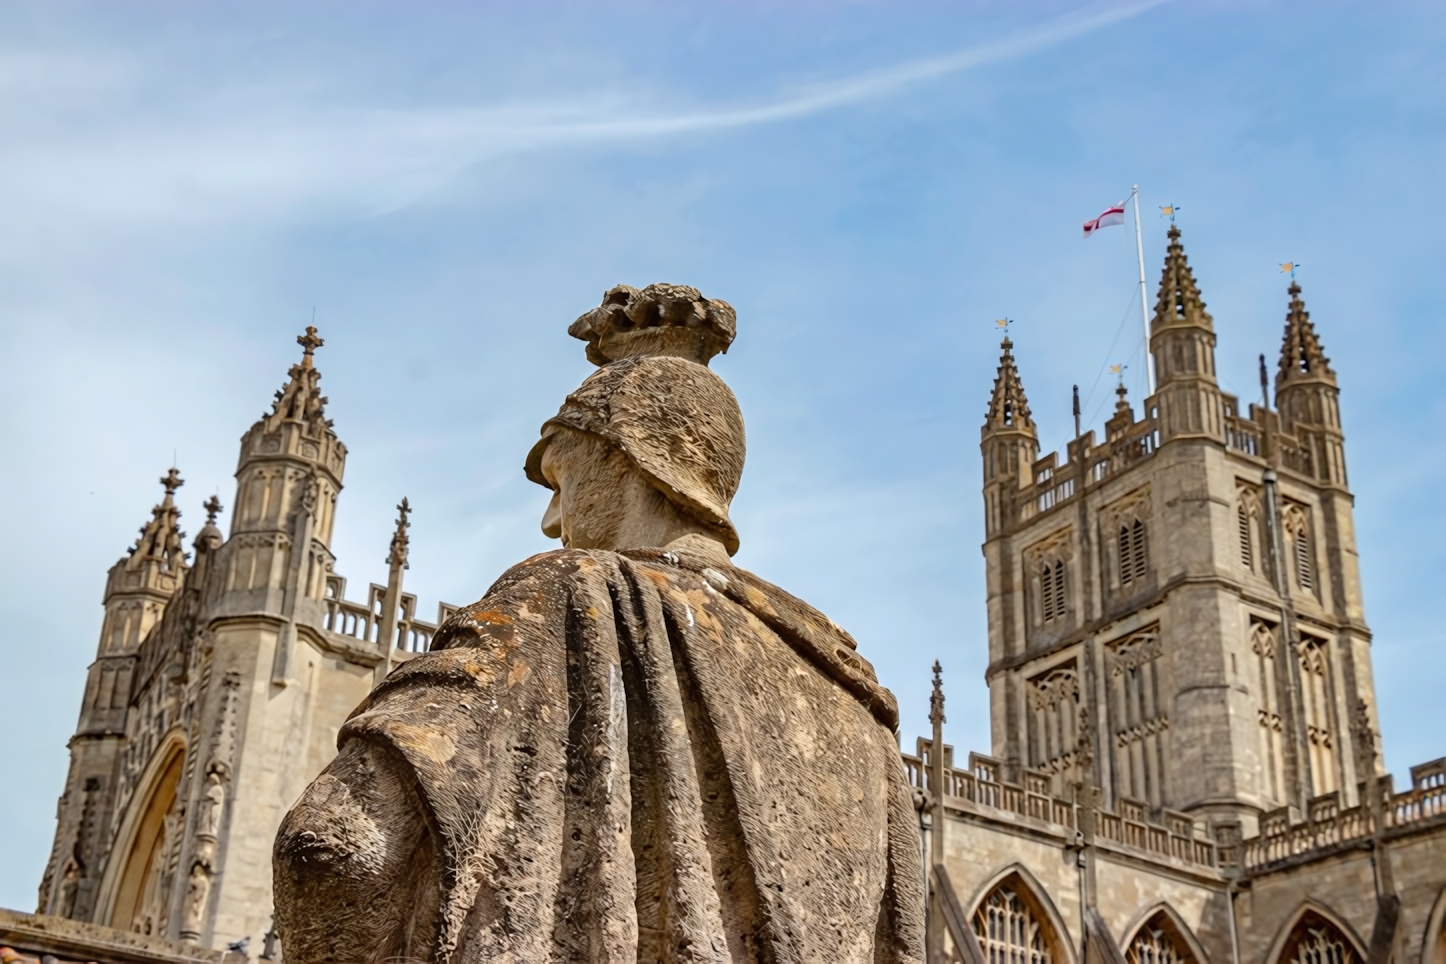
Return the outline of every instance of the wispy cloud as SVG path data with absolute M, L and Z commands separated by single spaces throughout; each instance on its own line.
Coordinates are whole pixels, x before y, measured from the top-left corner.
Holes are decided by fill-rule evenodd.
M 536 131 L 578 137 L 639 137 L 714 129 L 742 127 L 794 119 L 892 94 L 915 84 L 1030 55 L 1141 14 L 1169 0 L 1140 0 L 1132 3 L 1091 6 L 1051 20 L 1012 36 L 970 47 L 945 56 L 927 58 L 816 85 L 810 89 L 757 106 L 715 109 L 671 116 L 631 118 L 535 127 Z
M 164 222 L 264 217 L 323 204 L 374 212 L 402 207 L 471 166 L 499 156 L 579 144 L 624 141 L 779 123 L 894 95 L 907 88 L 985 66 L 1025 57 L 1144 13 L 1166 0 L 1136 0 L 1086 7 L 1022 31 L 947 54 L 815 84 L 759 104 L 650 112 L 638 108 L 640 98 L 595 92 L 538 103 L 398 110 L 308 105 L 266 96 L 247 106 L 223 111 L 191 105 L 163 114 L 108 111 L 79 137 L 72 117 L 54 138 L 39 134 L 13 143 L 0 160 L 19 204 L 52 217 L 63 211 L 80 223 L 96 220 Z M 52 93 L 61 98 L 75 86 L 73 58 L 33 58 L 0 85 L 0 105 L 7 113 L 39 108 L 33 95 L 45 86 L 46 64 L 66 66 Z M 23 92 L 28 102 L 23 108 L 12 100 Z M 116 66 L 108 63 L 105 74 L 115 76 Z

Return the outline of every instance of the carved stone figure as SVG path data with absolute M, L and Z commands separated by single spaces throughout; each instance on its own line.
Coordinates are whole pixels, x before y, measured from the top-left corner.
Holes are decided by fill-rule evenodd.
M 729 562 L 739 539 L 728 512 L 745 460 L 743 423 L 734 395 L 705 364 L 734 338 L 734 309 L 683 286 L 656 285 L 640 290 L 620 286 L 570 328 L 600 368 L 570 395 L 526 461 L 527 476 L 554 492 L 542 526 L 566 547 L 525 560 L 440 629 L 429 652 L 396 668 L 340 731 L 340 753 L 283 821 L 274 849 L 277 923 L 287 961 L 607 962 L 776 961 L 871 964 L 922 961 L 923 880 L 914 808 L 896 745 L 897 707 L 847 634 L 817 610 Z
M 193 864 L 189 875 L 183 915 L 182 933 L 194 941 L 201 932 L 201 923 L 205 917 L 206 906 L 210 893 L 212 878 L 211 869 L 202 862 L 198 861 Z
M 197 835 L 214 839 L 217 835 L 220 823 L 221 813 L 225 798 L 225 789 L 224 785 L 227 769 L 225 763 L 215 762 L 209 768 L 206 776 L 204 796 L 199 809 L 196 829 Z

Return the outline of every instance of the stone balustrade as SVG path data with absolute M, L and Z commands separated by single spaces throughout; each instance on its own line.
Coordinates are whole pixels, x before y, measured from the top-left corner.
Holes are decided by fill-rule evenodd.
M 1318 852 L 1356 845 L 1376 835 L 1377 829 L 1371 807 L 1364 803 L 1354 807 L 1341 809 L 1338 792 L 1311 799 L 1304 817 L 1292 808 L 1282 808 L 1261 816 L 1260 835 L 1242 842 L 1239 857 L 1243 870 L 1248 872 L 1275 866 L 1299 858 L 1309 858 Z M 1379 778 L 1384 803 L 1380 811 L 1384 826 L 1379 829 L 1388 837 L 1446 822 L 1446 757 L 1411 769 L 1413 788 L 1398 794 L 1394 793 L 1390 775 Z M 1226 861 L 1234 863 L 1234 854 L 1226 854 Z M 1366 788 L 1363 784 L 1360 797 L 1366 799 Z
M 366 604 L 344 599 L 345 579 L 332 575 L 327 581 L 324 624 L 325 630 L 377 645 L 382 622 L 386 586 L 370 584 Z M 402 592 L 400 600 L 394 649 L 405 652 L 418 653 L 427 651 L 438 628 L 458 607 L 447 603 L 439 603 L 436 622 L 429 622 L 418 619 L 415 614 L 417 601 L 414 594 Z
M 1072 838 L 1075 831 L 1092 828 L 1095 839 L 1158 858 L 1171 859 L 1192 865 L 1212 868 L 1217 866 L 1214 842 L 1197 835 L 1195 823 L 1188 815 L 1165 809 L 1154 815 L 1144 803 L 1122 799 L 1114 812 L 1054 795 L 1051 775 L 1024 768 L 1020 784 L 1003 781 L 1000 761 L 971 752 L 967 770 L 946 765 L 943 776 L 943 795 L 948 806 L 987 812 L 994 811 L 1012 820 L 1019 816 L 1050 825 Z M 928 741 L 920 740 L 917 755 L 902 755 L 910 785 L 932 794 Z

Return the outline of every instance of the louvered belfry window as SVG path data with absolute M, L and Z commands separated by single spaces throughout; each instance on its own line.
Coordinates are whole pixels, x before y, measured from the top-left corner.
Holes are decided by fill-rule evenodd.
M 1118 537 L 1119 577 L 1121 586 L 1130 586 L 1143 580 L 1147 574 L 1148 558 L 1146 528 L 1142 520 L 1136 519 L 1120 526 Z
M 1047 562 L 1041 567 L 1040 575 L 1041 621 L 1048 622 L 1063 618 L 1067 611 L 1066 572 L 1064 561 Z
M 1237 509 L 1240 551 L 1241 564 L 1248 570 L 1253 571 L 1253 550 L 1250 527 L 1250 516 L 1245 505 L 1241 504 Z
M 1314 580 L 1312 560 L 1307 528 L 1303 522 L 1294 531 L 1294 542 L 1297 573 L 1299 585 L 1303 591 L 1310 592 L 1314 590 Z

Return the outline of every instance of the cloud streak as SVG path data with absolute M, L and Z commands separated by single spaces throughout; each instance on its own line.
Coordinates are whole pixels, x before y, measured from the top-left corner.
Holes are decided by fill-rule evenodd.
M 321 205 L 377 213 L 402 208 L 471 167 L 497 157 L 578 144 L 628 141 L 780 123 L 891 96 L 910 87 L 1044 51 L 1144 13 L 1167 0 L 1135 0 L 1083 8 L 1012 35 L 950 53 L 813 85 L 766 103 L 647 115 L 638 111 L 637 99 L 597 93 L 543 103 L 401 110 L 281 105 L 266 97 L 242 110 L 216 111 L 212 105 L 128 118 L 109 110 L 78 126 L 66 109 L 55 113 L 56 135 L 27 138 L 0 159 L 19 206 L 52 217 L 62 209 L 78 224 L 97 220 L 174 222 L 267 218 Z M 0 84 L 0 95 L 10 94 L 6 113 L 36 109 L 47 58 L 29 61 L 23 83 Z M 53 59 L 68 66 L 52 91 L 63 100 L 75 74 L 73 57 Z M 76 127 L 91 131 L 78 140 Z M 22 91 L 28 104 L 15 102 Z
M 1126 4 L 1094 5 L 1049 21 L 1015 35 L 939 57 L 924 59 L 823 84 L 775 102 L 751 107 L 723 109 L 668 117 L 630 119 L 561 125 L 551 129 L 561 134 L 602 137 L 643 137 L 706 130 L 735 128 L 795 119 L 891 94 L 910 86 L 993 64 L 1021 58 L 1139 15 L 1169 0 L 1143 0 Z

